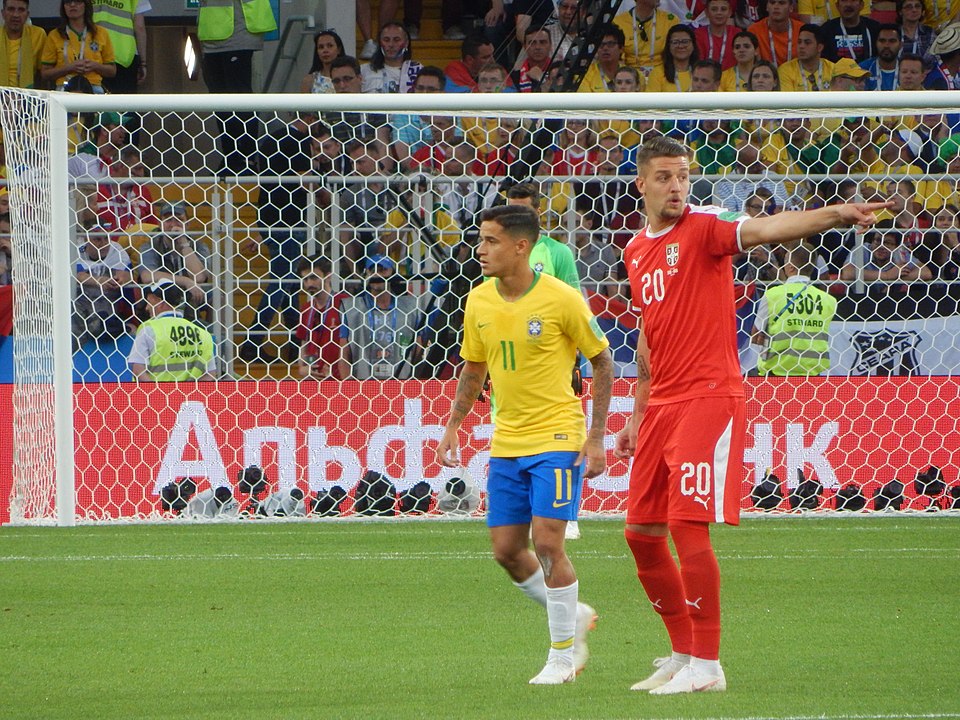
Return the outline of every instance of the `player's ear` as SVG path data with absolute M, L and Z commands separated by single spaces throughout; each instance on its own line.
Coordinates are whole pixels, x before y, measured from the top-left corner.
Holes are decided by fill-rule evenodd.
M 635 184 L 638 192 L 643 193 L 643 175 L 638 175 L 635 179 Z

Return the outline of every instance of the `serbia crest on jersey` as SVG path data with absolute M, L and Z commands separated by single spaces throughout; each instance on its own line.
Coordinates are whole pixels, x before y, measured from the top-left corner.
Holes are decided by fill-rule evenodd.
M 657 233 L 642 229 L 627 245 L 623 255 L 631 287 L 633 308 L 642 315 L 644 333 L 650 349 L 652 374 L 650 404 L 663 404 L 709 396 L 744 396 L 737 349 L 732 256 L 740 251 L 740 226 L 748 217 L 714 206 L 688 206 L 675 224 Z

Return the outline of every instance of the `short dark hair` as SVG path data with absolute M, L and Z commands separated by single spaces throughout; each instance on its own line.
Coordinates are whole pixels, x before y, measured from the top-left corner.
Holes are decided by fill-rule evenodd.
M 433 77 L 440 81 L 441 89 L 445 88 L 446 81 L 446 77 L 442 69 L 436 66 L 430 65 L 422 67 L 418 73 L 416 79 L 418 82 L 421 77 Z
M 540 234 L 540 226 L 538 213 L 531 208 L 525 206 L 511 205 L 502 205 L 483 210 L 480 218 L 481 222 L 494 222 L 498 224 L 512 236 L 528 239 L 532 244 L 536 242 Z
M 888 23 L 883 23 L 878 27 L 877 32 L 878 37 L 879 33 L 885 31 L 892 31 L 896 32 L 899 38 L 901 37 L 900 32 L 900 28 L 896 24 Z
M 173 281 L 162 281 L 148 286 L 144 293 L 144 296 L 153 295 L 171 307 L 178 307 L 185 302 L 185 295 L 183 290 Z
M 609 36 L 613 37 L 621 48 L 625 47 L 626 40 L 625 33 L 620 27 L 612 23 L 610 23 L 602 27 L 600 38 Z
M 309 271 L 317 271 L 326 276 L 332 274 L 332 264 L 330 260 L 323 256 L 315 256 L 302 259 L 297 267 L 297 271 L 298 275 L 302 275 Z
M 743 30 L 735 34 L 733 38 L 734 43 L 738 39 L 742 37 L 746 38 L 751 41 L 755 49 L 759 50 L 760 46 L 759 40 L 756 34 L 747 30 Z
M 134 157 L 140 158 L 142 155 L 140 148 L 135 145 L 128 144 L 122 148 L 119 155 L 121 159 L 125 160 L 129 158 Z
M 535 207 L 539 207 L 541 198 L 541 194 L 538 185 L 532 182 L 518 183 L 510 187 L 506 192 L 507 199 L 530 199 Z
M 813 34 L 818 44 L 824 44 L 821 26 L 812 23 L 808 23 L 801 26 L 798 32 L 798 35 L 805 32 Z
M 327 136 L 333 137 L 332 131 L 329 125 L 321 121 L 316 121 L 311 125 L 310 132 L 311 136 L 316 139 Z
M 662 157 L 675 158 L 684 157 L 691 161 L 693 155 L 692 151 L 686 146 L 676 140 L 665 136 L 660 136 L 643 143 L 637 152 L 635 160 L 638 174 L 642 174 L 647 164 L 653 159 Z
M 802 243 L 787 251 L 784 260 L 784 264 L 788 263 L 795 268 L 802 274 L 807 277 L 813 277 L 816 273 L 816 269 L 813 250 L 807 245 Z
M 334 59 L 331 63 L 330 70 L 332 75 L 333 70 L 348 67 L 354 70 L 354 71 L 358 76 L 361 74 L 361 70 L 359 62 L 355 57 L 347 55 L 343 55 Z
M 905 52 L 900 55 L 899 61 L 901 64 L 906 60 L 915 61 L 921 64 L 921 66 L 925 66 L 924 58 L 920 55 L 915 53 L 909 52 Z
M 461 59 L 468 57 L 478 57 L 481 46 L 493 44 L 482 35 L 476 34 L 471 34 L 464 39 L 461 46 Z
M 693 70 L 701 68 L 707 68 L 713 71 L 714 82 L 720 82 L 723 72 L 721 64 L 715 60 L 711 59 L 703 59 L 697 61 L 693 66 Z
M 550 33 L 548 29 L 542 25 L 536 25 L 532 24 L 524 31 L 524 44 L 530 36 L 543 32 L 547 34 L 548 38 L 550 38 Z

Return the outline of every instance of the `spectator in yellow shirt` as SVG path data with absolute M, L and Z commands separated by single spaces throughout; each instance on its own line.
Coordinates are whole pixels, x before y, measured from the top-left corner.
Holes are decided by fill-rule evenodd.
M 662 65 L 662 54 L 666 46 L 667 32 L 680 21 L 675 15 L 658 9 L 659 0 L 636 0 L 633 12 L 623 13 L 615 17 L 614 23 L 622 29 L 626 38 L 625 51 L 625 59 L 627 64 L 640 70 L 647 77 L 653 69 Z
M 753 33 L 744 30 L 736 34 L 733 41 L 733 51 L 736 63 L 733 67 L 724 71 L 721 77 L 720 90 L 724 92 L 746 92 L 750 74 L 756 62 L 759 58 L 759 41 Z
M 646 91 L 651 92 L 689 92 L 691 88 L 691 74 L 693 65 L 699 60 L 699 56 L 693 30 L 686 25 L 674 25 L 667 34 L 666 46 L 662 54 L 662 64 L 651 72 L 647 82 Z
M 828 91 L 833 73 L 833 63 L 822 58 L 823 43 L 820 37 L 819 25 L 807 24 L 801 27 L 798 37 L 796 58 L 780 65 L 778 71 L 782 91 Z
M 618 26 L 611 24 L 603 29 L 600 43 L 594 60 L 585 74 L 579 88 L 579 92 L 605 92 L 614 91 L 615 76 L 621 64 L 625 40 L 623 30 Z
M 59 89 L 74 75 L 84 75 L 97 95 L 103 93 L 102 81 L 104 77 L 113 77 L 116 73 L 113 46 L 107 31 L 92 21 L 93 12 L 90 0 L 61 0 L 60 11 L 62 22 L 60 26 L 49 33 L 43 50 L 41 76 L 46 81 L 54 81 Z
M 476 148 L 479 156 L 483 157 L 506 144 L 509 140 L 510 132 L 516 128 L 516 122 L 512 119 L 492 116 L 488 117 L 464 117 L 461 121 L 464 136 L 471 145 Z M 496 93 L 503 92 L 506 83 L 507 73 L 503 67 L 493 61 L 482 66 L 478 72 L 476 92 L 485 93 Z
M 2 15 L 4 26 L 0 34 L 0 86 L 31 88 L 36 87 L 46 36 L 45 30 L 29 23 L 29 5 L 27 0 L 3 0 Z
M 798 18 L 804 23 L 821 25 L 828 20 L 839 17 L 839 12 L 837 6 L 837 0 L 798 0 L 797 8 Z M 865 7 L 860 11 L 862 15 L 869 15 L 869 8 Z

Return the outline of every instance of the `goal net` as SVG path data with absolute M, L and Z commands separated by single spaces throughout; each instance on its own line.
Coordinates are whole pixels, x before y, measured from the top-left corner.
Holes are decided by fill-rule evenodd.
M 633 406 L 637 325 L 620 251 L 646 220 L 633 182 L 635 149 L 645 140 L 665 133 L 695 150 L 691 202 L 759 216 L 857 198 L 894 200 L 875 231 L 832 231 L 790 248 L 760 248 L 733 257 L 738 343 L 748 399 L 748 438 L 741 492 L 743 513 L 949 510 L 960 506 L 958 427 L 960 348 L 960 117 L 949 108 L 949 94 L 865 93 L 608 94 L 159 96 L 83 96 L 2 89 L 0 111 L 6 157 L 6 202 L 0 199 L 0 328 L 0 382 L 14 417 L 0 459 L 13 473 L 0 481 L 0 522 L 39 523 L 217 517 L 482 514 L 491 424 L 489 402 L 479 399 L 461 434 L 463 468 L 445 471 L 432 457 L 455 392 L 464 295 L 481 277 L 473 255 L 479 212 L 511 195 L 537 194 L 544 232 L 570 249 L 574 267 L 539 268 L 578 283 L 611 344 L 617 375 L 607 437 L 608 471 L 583 486 L 584 515 L 622 513 L 630 466 L 612 456 L 613 441 Z M 133 373 L 151 367 L 134 338 L 147 318 L 148 288 L 172 281 L 184 315 L 210 332 L 216 354 L 204 377 L 176 382 L 137 381 Z M 827 353 L 784 376 L 767 373 L 781 326 L 765 294 L 801 271 L 813 280 L 795 311 L 830 316 Z

